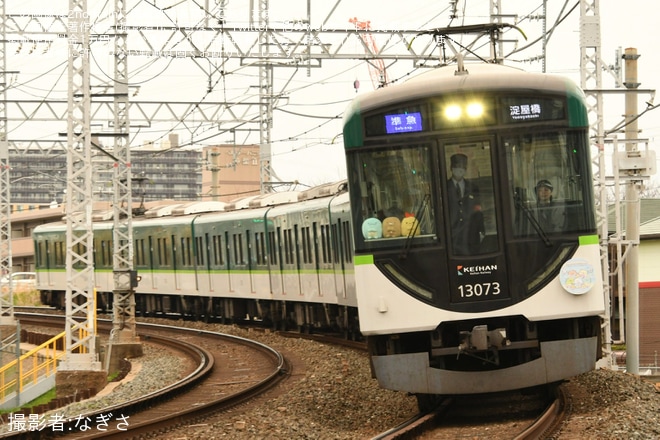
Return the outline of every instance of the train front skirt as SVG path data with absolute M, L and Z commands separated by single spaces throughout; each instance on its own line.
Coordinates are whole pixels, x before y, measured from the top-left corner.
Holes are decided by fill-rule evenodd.
M 495 370 L 469 372 L 444 370 L 430 367 L 428 352 L 377 356 L 372 357 L 373 368 L 380 385 L 386 388 L 414 393 L 449 395 L 454 394 L 470 394 L 503 391 L 513 389 L 520 389 L 555 382 L 593 370 L 596 360 L 598 337 L 590 337 L 568 340 L 540 342 L 542 357 L 514 367 Z

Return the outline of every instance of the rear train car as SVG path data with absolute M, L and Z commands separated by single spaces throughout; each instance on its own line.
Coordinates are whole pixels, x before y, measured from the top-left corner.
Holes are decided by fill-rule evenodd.
M 604 311 L 599 244 L 595 220 L 587 114 L 583 92 L 567 78 L 527 72 L 497 64 L 469 64 L 462 68 L 447 66 L 355 99 L 344 116 L 344 137 L 354 234 L 356 287 L 361 331 L 368 339 L 373 373 L 383 387 L 417 394 L 421 407 L 439 395 L 493 392 L 555 382 L 593 369 L 600 356 L 601 317 Z
M 255 321 L 279 329 L 298 329 L 302 331 L 335 330 L 349 337 L 359 337 L 354 280 L 349 206 L 345 182 L 338 182 L 299 192 L 275 193 L 225 204 L 218 202 L 203 202 L 159 207 L 133 218 L 133 263 L 140 280 L 135 290 L 136 313 L 143 316 L 168 316 L 221 320 L 225 322 Z M 38 226 L 33 233 L 36 258 L 37 285 L 43 303 L 63 308 L 66 300 L 65 264 L 66 222 Z M 97 213 L 94 228 L 94 259 L 97 300 L 100 309 L 112 310 L 113 272 L 112 216 Z

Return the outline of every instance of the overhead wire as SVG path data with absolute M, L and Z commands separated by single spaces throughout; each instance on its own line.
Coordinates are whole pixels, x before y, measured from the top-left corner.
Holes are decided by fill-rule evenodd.
M 52 87 L 41 100 L 41 103 L 47 102 L 48 98 L 52 92 L 59 81 L 67 70 L 66 67 L 60 74 L 57 80 L 54 82 Z M 15 131 L 30 120 L 32 118 L 28 117 L 15 126 L 8 130 L 6 134 L 11 133 Z M 32 113 L 33 116 L 38 110 L 40 106 L 38 106 Z
M 639 119 L 644 115 L 649 112 L 656 109 L 656 108 L 660 107 L 660 104 L 651 105 L 647 103 L 647 107 L 640 113 L 636 115 L 628 120 L 624 120 L 612 129 L 605 132 L 604 135 L 607 136 L 620 130 Z
M 549 36 L 551 36 L 560 24 L 569 17 L 574 10 L 579 6 L 580 2 L 576 2 L 574 6 L 567 12 L 563 16 L 561 15 L 567 5 L 569 0 L 566 0 L 561 10 L 554 23 L 551 27 L 546 33 Z M 522 51 L 527 49 L 540 41 L 545 37 L 542 35 L 537 38 L 531 41 L 527 44 L 510 52 L 506 56 L 507 58 L 514 54 Z
M 330 122 L 339 118 L 340 114 L 326 116 L 320 115 L 307 115 L 287 110 L 278 106 L 275 110 L 301 117 L 306 117 L 314 119 L 328 119 L 325 123 L 311 129 L 303 131 L 296 135 L 275 142 L 282 142 L 292 138 L 296 138 L 304 135 L 325 125 Z M 223 85 L 222 92 L 226 102 L 227 100 L 227 88 L 226 75 L 234 74 L 250 65 L 248 63 L 236 69 L 232 72 L 223 72 L 218 79 L 213 82 L 213 87 L 217 86 L 221 81 Z M 153 2 L 142 0 L 142 3 L 146 4 L 160 11 L 167 20 L 176 25 L 176 21 L 168 14 L 167 10 L 177 5 L 171 5 L 164 8 L 159 7 Z M 196 105 L 192 110 L 185 115 L 172 127 L 164 131 L 163 135 L 155 140 L 162 139 L 168 134 L 173 132 L 184 123 L 183 121 L 191 115 L 197 107 Z M 166 66 L 157 73 L 144 80 L 138 82 L 128 81 L 133 85 L 146 83 L 156 78 L 170 67 L 172 60 L 169 61 Z M 287 93 L 294 94 L 310 87 L 314 86 L 323 80 L 287 90 Z M 392 80 L 389 84 L 395 83 L 419 70 L 419 65 L 399 78 Z M 145 64 L 139 68 L 145 70 L 158 62 L 158 58 Z M 199 106 L 203 104 L 208 98 L 210 92 L 207 92 L 197 101 Z M 107 77 L 113 80 L 109 75 L 100 68 L 98 60 L 93 56 L 94 63 L 103 73 Z M 351 69 L 350 68 L 338 73 L 330 76 L 324 79 L 326 80 L 342 74 Z M 449 8 L 446 8 L 441 12 L 432 17 L 426 24 L 444 13 Z M 172 48 L 186 40 L 184 38 L 180 38 Z M 330 105 L 330 103 L 317 103 L 313 105 Z M 207 11 L 209 16 L 213 16 L 213 11 Z M 295 104 L 290 103 L 286 105 L 304 105 L 306 104 Z M 201 141 L 209 137 L 199 138 Z M 136 4 L 131 11 L 138 7 Z M 431 54 L 427 59 L 433 58 Z M 131 76 L 135 77 L 134 71 Z M 465 4 L 462 9 L 465 11 Z M 106 1 L 105 6 L 109 3 Z M 220 131 L 218 135 L 222 135 Z M 241 124 L 236 127 L 244 125 Z M 200 126 L 195 129 L 198 130 Z

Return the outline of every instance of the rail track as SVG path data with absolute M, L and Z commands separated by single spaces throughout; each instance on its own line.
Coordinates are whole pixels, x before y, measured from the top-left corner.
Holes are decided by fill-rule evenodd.
M 518 417 L 520 411 L 509 407 L 509 397 L 497 397 L 488 405 L 485 398 L 478 400 L 478 405 L 468 399 L 462 403 L 460 399 L 444 399 L 437 409 L 431 413 L 416 416 L 403 424 L 374 438 L 379 439 L 432 439 L 455 438 L 459 436 L 484 436 L 491 439 L 528 439 L 547 438 L 560 423 L 565 406 L 564 397 L 559 388 L 556 399 L 530 410 L 528 406 L 524 417 Z M 154 411 L 143 411 L 139 405 L 149 406 L 148 401 L 136 404 L 136 408 L 129 413 L 123 404 L 113 409 L 105 409 L 101 412 L 112 410 L 130 414 L 130 430 L 113 433 L 88 431 L 84 433 L 74 431 L 70 438 L 146 438 L 183 426 L 204 425 L 202 421 L 206 416 L 248 400 L 251 396 L 228 396 L 225 404 L 214 405 L 200 400 L 209 394 L 209 384 L 215 384 L 217 380 L 203 380 L 203 384 L 191 386 L 188 402 L 180 396 L 187 392 L 174 392 L 168 397 L 160 398 L 162 389 L 153 397 L 160 403 Z M 208 333 L 202 330 L 171 327 L 166 324 L 153 324 L 139 323 L 139 334 L 150 343 L 163 343 L 169 346 L 181 342 L 189 343 L 198 335 Z M 297 333 L 277 332 L 277 336 L 312 339 L 322 343 L 337 344 L 336 338 L 326 335 L 310 335 Z M 218 357 L 204 353 L 206 344 L 198 341 L 190 354 L 196 359 Z M 341 344 L 359 350 L 364 349 L 364 343 L 344 340 Z M 290 373 L 280 355 L 278 376 L 286 376 Z M 244 382 L 246 378 L 224 376 L 224 385 L 234 382 Z M 100 321 L 100 331 L 110 328 L 110 321 Z M 50 438 L 54 435 L 41 435 L 23 436 L 21 438 Z M 181 408 L 191 406 L 195 411 L 180 415 Z M 171 399 L 173 409 L 163 404 L 164 399 Z M 479 407 L 475 414 L 465 409 Z M 196 370 L 200 370 L 202 362 L 198 360 Z M 45 322 L 39 317 L 38 325 L 43 326 Z M 218 365 L 213 365 L 210 370 L 218 369 Z M 22 323 L 27 323 L 24 317 L 20 319 Z M 211 345 L 218 343 L 215 337 Z M 203 386 L 202 392 L 194 392 Z M 461 426 L 456 427 L 457 418 Z M 61 434 L 59 438 L 67 438 Z
M 497 397 L 490 397 L 485 400 L 469 398 L 461 404 L 454 398 L 443 399 L 433 411 L 415 416 L 402 424 L 375 437 L 371 440 L 432 440 L 451 439 L 461 437 L 499 439 L 532 440 L 550 438 L 553 431 L 559 426 L 565 415 L 566 406 L 566 398 L 560 386 L 556 390 L 556 397 L 552 400 L 535 416 L 534 409 L 525 409 L 523 415 L 519 417 L 520 407 L 510 407 L 507 411 L 510 415 L 502 415 L 496 408 L 502 405 L 497 402 L 506 400 L 511 393 L 502 393 Z M 537 395 L 530 398 L 536 401 Z M 473 420 L 480 417 L 481 421 Z
M 63 421 L 61 430 L 55 431 L 46 430 L 5 433 L 1 438 L 22 438 L 29 439 L 64 438 L 89 439 L 98 438 L 117 439 L 144 438 L 155 435 L 185 424 L 189 424 L 242 403 L 268 390 L 287 376 L 287 364 L 282 355 L 263 344 L 246 339 L 225 334 L 153 324 L 139 323 L 138 333 L 145 343 L 165 346 L 170 350 L 178 351 L 194 362 L 195 368 L 181 380 L 149 394 L 117 405 L 88 413 Z M 109 425 L 105 431 L 90 429 L 83 432 L 76 426 L 81 416 L 92 420 L 111 413 L 128 417 L 128 425 L 121 427 Z M 62 327 L 64 317 L 55 315 L 16 314 L 23 326 Z M 98 320 L 99 333 L 108 332 L 113 324 L 109 321 Z M 241 358 L 228 359 L 228 350 Z M 217 359 L 223 359 L 223 365 L 218 365 Z

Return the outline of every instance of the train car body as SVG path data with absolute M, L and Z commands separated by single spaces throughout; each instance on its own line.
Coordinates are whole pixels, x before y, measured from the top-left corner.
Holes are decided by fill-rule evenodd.
M 335 328 L 339 331 L 358 334 L 348 197 L 342 182 L 298 193 L 277 193 L 231 204 L 199 203 L 155 209 L 133 219 L 133 262 L 140 279 L 136 291 L 136 312 L 143 315 L 170 314 L 231 321 L 256 320 L 267 322 L 278 328 Z M 37 282 L 44 303 L 64 308 L 66 292 L 66 222 L 38 226 L 32 235 L 35 243 Z M 113 283 L 112 216 L 109 220 L 93 221 L 95 281 L 99 307 L 111 309 Z
M 447 66 L 355 99 L 344 116 L 344 138 L 354 232 L 356 287 L 361 331 L 368 339 L 373 373 L 383 387 L 417 394 L 421 406 L 435 395 L 493 392 L 555 382 L 593 369 L 600 354 L 601 317 L 604 311 L 599 243 L 595 221 L 587 113 L 583 92 L 568 79 L 550 75 L 529 73 L 506 66 L 490 64 L 467 64 L 464 69 Z M 540 200 L 545 191 L 552 193 L 550 200 Z

